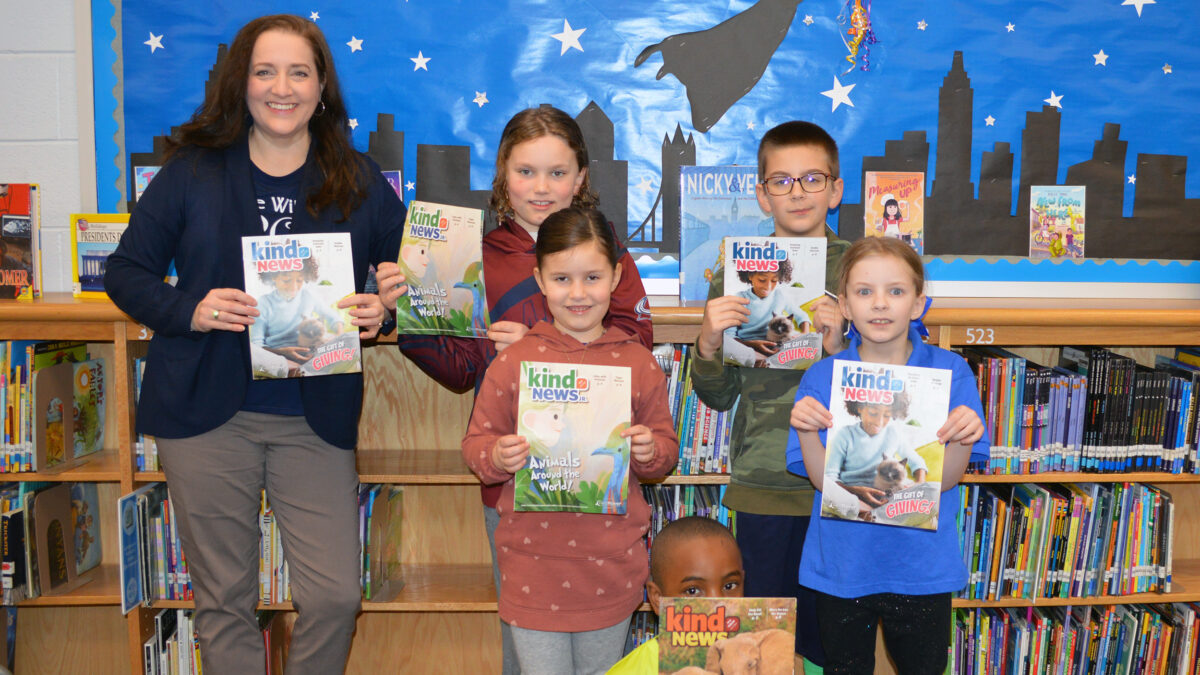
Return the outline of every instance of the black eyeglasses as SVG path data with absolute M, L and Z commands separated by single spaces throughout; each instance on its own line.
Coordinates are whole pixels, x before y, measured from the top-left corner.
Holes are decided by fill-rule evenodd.
M 824 191 L 833 175 L 818 171 L 809 173 L 799 177 L 785 176 L 773 176 L 760 182 L 768 194 L 776 196 L 790 195 L 793 189 L 793 184 L 799 184 L 803 192 L 814 193 Z

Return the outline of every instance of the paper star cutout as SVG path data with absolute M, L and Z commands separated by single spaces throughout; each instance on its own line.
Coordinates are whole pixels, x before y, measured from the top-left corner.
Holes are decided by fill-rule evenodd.
M 349 127 L 353 130 L 357 128 L 358 124 L 357 119 L 355 118 L 349 118 L 348 123 Z
M 1057 108 L 1061 109 L 1062 107 L 1061 103 L 1062 95 L 1056 95 L 1054 91 L 1052 90 L 1050 97 L 1043 100 L 1048 104 Z
M 806 15 L 804 19 L 803 18 L 803 22 L 804 24 L 809 26 L 813 24 L 814 20 L 812 15 Z
M 149 32 L 150 38 L 143 43 L 149 46 L 152 54 L 158 49 L 165 49 L 161 42 L 164 35 L 155 36 L 152 32 Z
M 1015 30 L 1015 25 L 1011 22 L 1006 25 L 1006 28 L 1007 32 L 1014 32 Z
M 311 11 L 310 17 L 309 17 L 311 21 L 315 22 L 320 19 L 319 14 L 317 11 L 313 11 L 312 13 Z
M 747 125 L 747 130 L 751 130 L 752 131 L 754 130 L 756 125 L 754 121 L 748 121 L 746 127 Z
M 1174 71 L 1172 67 L 1169 63 L 1164 65 L 1162 68 L 1164 74 L 1170 74 Z
M 985 125 L 988 126 L 994 126 L 995 120 L 994 116 L 988 115 L 985 119 Z
M 486 92 L 482 92 L 476 91 L 475 96 L 472 102 L 477 104 L 481 108 L 487 103 L 489 102 L 486 96 Z
M 1107 54 L 1102 49 L 1097 53 L 1092 55 L 1094 59 L 1094 65 L 1106 66 L 1106 61 L 1109 55 Z
M 580 51 L 584 51 L 580 43 L 579 38 L 587 29 L 586 28 L 572 29 L 568 21 L 564 19 L 564 24 L 563 31 L 551 36 L 561 42 L 561 47 L 560 56 L 565 54 L 568 49 L 574 48 Z
M 644 176 L 639 183 L 635 188 L 641 191 L 643 195 L 653 191 L 653 186 L 650 179 Z
M 405 183 L 405 189 L 408 191 L 414 191 L 415 189 L 415 183 L 411 181 L 409 181 Z
M 414 72 L 417 70 L 422 69 L 428 72 L 427 63 L 432 59 L 428 57 L 423 57 L 423 52 L 419 50 L 417 57 L 410 57 L 410 61 L 414 62 Z
M 1156 0 L 1124 0 L 1121 6 L 1131 5 L 1135 6 L 1139 18 L 1141 18 L 1143 6 L 1147 4 L 1156 4 Z
M 1130 184 L 1135 184 L 1136 182 L 1136 174 L 1132 174 L 1127 177 L 1129 185 Z
M 362 51 L 362 46 L 363 40 L 357 38 L 352 35 L 351 40 L 346 43 L 350 48 L 351 52 Z
M 924 31 L 926 30 L 928 25 L 926 21 L 922 19 L 922 20 L 918 22 L 917 26 L 918 30 Z
M 843 103 L 851 107 L 855 107 L 849 97 L 849 93 L 857 84 L 852 84 L 848 86 L 843 86 L 835 75 L 833 89 L 821 92 L 822 95 L 829 97 L 832 101 L 832 105 L 831 112 L 836 110 Z

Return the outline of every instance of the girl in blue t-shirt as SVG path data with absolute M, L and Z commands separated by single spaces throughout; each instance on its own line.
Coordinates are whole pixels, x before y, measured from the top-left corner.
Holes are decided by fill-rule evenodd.
M 966 583 L 967 571 L 959 549 L 954 505 L 959 503 L 957 484 L 969 460 L 988 458 L 980 401 L 973 374 L 960 355 L 923 343 L 917 326 L 926 306 L 923 265 L 911 247 L 893 238 L 865 238 L 853 244 L 843 257 L 839 285 L 839 307 L 854 326 L 849 349 L 812 365 L 802 379 L 790 420 L 798 433 L 790 435 L 786 461 L 791 472 L 809 476 L 818 491 L 812 512 L 819 514 L 825 478 L 825 437 L 834 420 L 829 410 L 834 359 L 946 369 L 952 372 L 949 417 L 936 436 L 945 446 L 941 502 L 936 531 L 815 517 L 810 521 L 799 573 L 800 584 L 817 590 L 817 613 L 828 673 L 873 673 L 876 626 L 882 621 L 884 642 L 900 673 L 933 674 L 945 671 L 950 636 L 951 594 Z

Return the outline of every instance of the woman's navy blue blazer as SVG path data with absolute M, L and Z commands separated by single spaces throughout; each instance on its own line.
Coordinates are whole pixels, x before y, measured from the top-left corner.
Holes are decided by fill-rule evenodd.
M 203 333 L 190 330 L 194 309 L 212 288 L 244 288 L 241 237 L 260 223 L 246 136 L 223 150 L 189 148 L 176 154 L 155 176 L 136 205 L 119 245 L 107 262 L 104 285 L 112 301 L 129 316 L 153 330 L 137 410 L 137 431 L 165 438 L 186 438 L 209 431 L 228 421 L 241 408 L 250 376 L 248 332 L 215 331 Z M 362 292 L 370 264 L 397 260 L 406 209 L 373 161 L 360 155 L 366 166 L 367 197 L 345 222 L 335 222 L 342 214 L 335 204 L 313 219 L 303 206 L 304 197 L 322 176 L 310 149 L 292 224 L 292 233 L 350 232 L 356 289 Z M 299 379 L 306 421 L 322 439 L 343 449 L 355 448 L 363 388 L 361 373 Z M 172 259 L 179 277 L 176 287 L 163 282 Z

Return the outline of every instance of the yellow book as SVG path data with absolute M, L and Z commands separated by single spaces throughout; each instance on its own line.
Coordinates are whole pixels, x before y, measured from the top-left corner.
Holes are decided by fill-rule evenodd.
M 102 285 L 107 258 L 116 248 L 129 220 L 129 214 L 100 214 L 76 213 L 69 216 L 69 229 L 71 238 L 72 288 L 74 297 L 107 298 Z

